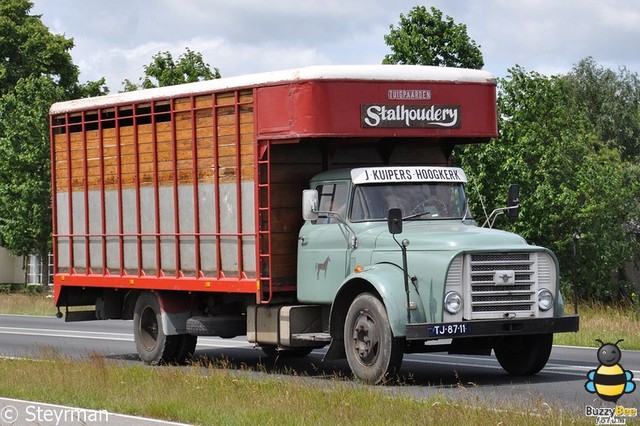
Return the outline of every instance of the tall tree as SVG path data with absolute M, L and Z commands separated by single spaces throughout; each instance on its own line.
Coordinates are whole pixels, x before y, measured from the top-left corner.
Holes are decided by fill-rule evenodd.
M 483 56 L 479 46 L 468 36 L 466 24 L 456 24 L 452 18 L 448 16 L 443 19 L 442 12 L 434 7 L 430 7 L 430 12 L 423 6 L 416 6 L 405 16 L 401 13 L 398 27 L 390 26 L 390 33 L 384 36 L 385 42 L 391 48 L 392 53 L 386 55 L 383 61 L 384 64 L 408 64 L 442 66 L 480 69 L 484 66 Z
M 68 93 L 72 93 L 76 88 L 79 72 L 77 67 L 73 63 L 70 52 L 74 45 L 73 40 L 60 35 L 51 34 L 38 15 L 29 15 L 34 3 L 27 0 L 1 0 L 0 5 L 0 97 L 11 90 L 21 78 L 47 76 L 53 80 Z
M 216 68 L 211 69 L 210 65 L 205 63 L 201 54 L 186 48 L 186 52 L 180 56 L 176 62 L 169 51 L 160 52 L 153 56 L 153 61 L 148 65 L 144 66 L 145 77 L 138 79 L 142 82 L 138 85 L 127 79 L 123 82 L 125 91 L 167 86 L 220 78 L 219 70 Z
M 576 100 L 585 108 L 588 114 L 588 119 L 592 122 L 599 137 L 606 144 L 621 151 L 625 159 L 636 160 L 640 157 L 640 79 L 637 74 L 629 72 L 626 68 L 622 68 L 615 72 L 598 65 L 593 58 L 589 57 L 578 62 L 567 76 Z
M 581 233 L 581 279 L 583 295 L 601 299 L 612 298 L 625 289 L 611 286 L 611 275 L 635 254 L 636 247 L 635 238 L 627 233 L 631 203 L 638 190 L 637 180 L 617 149 L 608 146 L 600 140 L 585 108 L 573 95 L 569 81 L 563 76 L 549 77 L 515 66 L 506 78 L 500 80 L 498 101 L 500 137 L 488 144 L 455 148 L 457 160 L 473 178 L 471 188 L 476 187 L 488 205 L 495 206 L 505 205 L 504 194 L 509 183 L 518 183 L 521 187 L 521 219 L 515 224 L 503 224 L 506 228 L 521 234 L 530 242 L 551 248 L 559 257 L 562 277 L 571 277 L 573 233 L 577 231 Z
M 51 230 L 51 195 L 50 188 L 48 110 L 53 102 L 70 98 L 104 94 L 108 92 L 103 79 L 83 85 L 78 83 L 79 68 L 73 64 L 70 52 L 74 45 L 73 40 L 60 35 L 51 34 L 38 15 L 30 15 L 33 4 L 27 0 L 1 0 L 0 5 L 0 246 L 4 246 L 15 255 L 37 254 L 43 263 L 42 271 L 46 274 L 48 270 L 48 249 Z
M 50 105 L 64 96 L 63 90 L 47 77 L 21 78 L 13 89 L 0 99 L 0 179 L 0 245 L 6 247 L 13 255 L 24 256 L 37 253 L 42 263 L 43 282 L 47 284 L 48 256 L 52 225 L 50 196 L 50 145 L 47 118 Z

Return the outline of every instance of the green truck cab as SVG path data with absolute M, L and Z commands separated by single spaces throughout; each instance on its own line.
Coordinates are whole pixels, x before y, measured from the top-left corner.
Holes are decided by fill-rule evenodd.
M 357 376 L 373 383 L 398 370 L 404 352 L 439 350 L 470 354 L 489 354 L 492 348 L 503 369 L 512 374 L 535 374 L 545 366 L 551 350 L 553 333 L 578 330 L 578 316 L 563 316 L 563 300 L 560 292 L 556 257 L 547 249 L 530 245 L 518 235 L 498 230 L 479 227 L 470 215 L 464 185 L 467 181 L 464 171 L 457 167 L 379 167 L 333 170 L 315 176 L 303 197 L 304 226 L 300 229 L 298 254 L 298 300 L 303 303 L 332 305 L 331 323 L 343 339 L 334 339 L 329 354 L 345 355 Z

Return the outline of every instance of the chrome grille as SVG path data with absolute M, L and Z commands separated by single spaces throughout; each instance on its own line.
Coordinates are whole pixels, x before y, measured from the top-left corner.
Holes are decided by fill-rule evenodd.
M 493 254 L 471 254 L 469 261 L 471 309 L 471 319 L 488 318 L 497 318 L 513 313 L 521 315 L 527 315 L 535 311 L 536 271 L 535 254 L 529 253 L 497 253 Z

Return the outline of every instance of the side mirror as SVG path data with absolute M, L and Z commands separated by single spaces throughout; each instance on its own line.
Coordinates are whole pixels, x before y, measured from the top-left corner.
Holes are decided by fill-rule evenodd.
M 305 221 L 313 221 L 318 219 L 318 194 L 317 190 L 312 189 L 308 189 L 303 191 L 302 198 L 302 216 Z
M 402 214 L 402 210 L 398 208 L 391 208 L 388 212 L 387 219 L 389 232 L 394 235 L 402 233 L 403 227 Z
M 520 203 L 519 196 L 519 185 L 515 184 L 511 184 L 508 191 L 507 210 L 507 214 L 508 218 L 512 221 L 516 221 L 519 215 L 519 207 Z

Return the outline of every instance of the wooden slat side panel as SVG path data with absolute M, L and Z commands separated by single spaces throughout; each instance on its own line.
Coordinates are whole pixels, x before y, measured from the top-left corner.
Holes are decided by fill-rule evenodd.
M 322 154 L 322 144 L 306 144 L 272 145 L 271 150 L 271 228 L 271 245 L 272 249 L 271 258 L 272 278 L 274 285 L 284 284 L 291 285 L 296 283 L 298 232 L 303 223 L 300 207 L 302 190 L 307 188 L 308 182 L 312 176 L 322 171 L 323 167 Z
M 57 216 L 59 221 L 65 222 L 58 240 L 61 251 L 72 255 L 58 255 L 58 271 L 85 274 L 90 272 L 111 275 L 180 276 L 221 280 L 255 278 L 257 269 L 253 181 L 256 167 L 252 89 L 240 92 L 214 93 L 144 104 L 115 107 L 52 118 L 55 123 L 70 122 L 64 127 L 54 127 L 53 136 L 56 198 L 67 201 L 59 203 L 59 207 L 68 209 Z M 106 217 L 101 219 L 100 207 L 92 206 L 106 205 Z M 85 223 L 89 223 L 90 235 L 84 236 Z
M 236 144 L 240 142 L 240 177 L 244 181 L 253 179 L 255 155 L 254 148 L 254 121 L 252 104 L 243 104 L 238 107 L 240 117 L 236 118 L 235 96 L 231 93 L 217 96 L 216 122 L 218 127 L 213 128 L 213 97 L 209 95 L 196 97 L 194 101 L 195 109 L 191 110 L 191 100 L 187 98 L 175 100 L 174 125 L 170 122 L 147 123 L 134 126 L 133 121 L 127 126 L 86 131 L 87 159 L 84 158 L 83 132 L 70 132 L 70 141 L 72 190 L 82 189 L 87 178 L 89 190 L 99 189 L 102 178 L 99 171 L 99 163 L 104 165 L 104 185 L 110 189 L 116 188 L 119 182 L 126 188 L 135 185 L 137 169 L 141 185 L 152 185 L 157 170 L 159 185 L 172 185 L 174 180 L 173 165 L 176 160 L 179 184 L 193 184 L 193 170 L 195 166 L 198 182 L 213 182 L 216 167 L 224 183 L 235 181 L 237 163 Z M 56 186 L 59 190 L 68 188 L 67 163 L 67 134 L 56 134 L 54 140 L 57 176 Z M 251 102 L 251 91 L 243 91 L 238 98 L 240 102 Z M 84 164 L 86 160 L 89 171 L 84 177 Z M 193 158 L 194 134 L 197 158 Z M 154 146 L 158 164 L 154 164 Z M 218 164 L 214 163 L 217 149 Z M 120 176 L 117 170 L 120 163 Z

